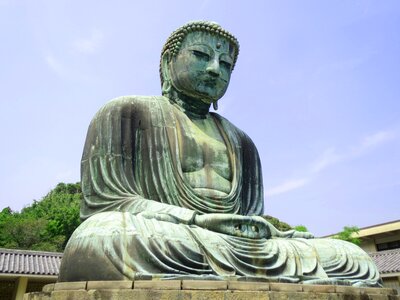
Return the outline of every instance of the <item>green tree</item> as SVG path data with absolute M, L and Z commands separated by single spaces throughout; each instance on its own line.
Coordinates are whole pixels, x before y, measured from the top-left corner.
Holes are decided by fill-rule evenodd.
M 19 248 L 26 249 L 30 249 L 34 248 L 34 245 L 40 243 L 46 235 L 46 227 L 47 221 L 44 219 L 37 219 L 30 217 L 24 216 L 20 214 L 14 214 L 14 216 L 3 228 L 5 233 L 9 235 L 8 240 L 10 241 L 9 245 L 5 245 L 12 248 L 13 244 Z
M 266 220 L 270 222 L 273 225 L 279 230 L 284 231 L 291 230 L 292 228 L 290 225 L 284 222 L 283 222 L 276 218 L 268 215 L 263 215 L 262 217 Z
M 15 243 L 12 236 L 5 228 L 6 227 L 13 221 L 14 216 L 13 215 L 13 211 L 9 208 L 11 207 L 5 207 L 0 213 L 0 246 L 9 248 L 13 248 L 15 247 Z
M 82 197 L 80 183 L 70 184 L 60 183 L 39 201 L 34 200 L 34 203 L 22 209 L 21 212 L 14 212 L 9 208 L 4 208 L 0 214 L 0 247 L 26 249 L 52 251 L 62 251 L 75 228 L 80 224 L 79 211 L 80 202 Z
M 343 230 L 334 236 L 332 237 L 338 239 L 339 239 L 350 242 L 356 245 L 360 245 L 361 244 L 361 240 L 356 236 L 359 232 L 359 228 L 356 226 L 344 226 Z
M 298 226 L 294 226 L 293 229 L 300 232 L 309 232 L 309 231 L 306 226 L 302 225 L 296 225 Z

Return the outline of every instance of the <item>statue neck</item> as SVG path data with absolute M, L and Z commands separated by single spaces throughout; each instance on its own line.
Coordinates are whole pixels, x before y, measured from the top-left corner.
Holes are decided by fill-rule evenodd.
M 190 118 L 194 117 L 195 118 L 202 118 L 200 119 L 206 118 L 206 116 L 209 112 L 210 104 L 208 104 L 198 99 L 190 97 L 176 91 L 174 91 L 169 93 L 168 97 L 171 103 L 175 104 L 176 105 Z

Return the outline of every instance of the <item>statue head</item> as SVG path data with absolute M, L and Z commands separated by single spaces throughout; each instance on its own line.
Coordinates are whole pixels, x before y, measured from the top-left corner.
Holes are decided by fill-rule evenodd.
M 239 51 L 239 44 L 236 38 L 216 23 L 205 21 L 192 21 L 179 28 L 171 34 L 163 48 L 161 57 L 160 68 L 160 73 L 163 95 L 171 98 L 175 94 L 182 94 L 190 98 L 198 99 L 208 104 L 214 103 L 223 96 L 228 86 L 231 73 L 235 65 Z

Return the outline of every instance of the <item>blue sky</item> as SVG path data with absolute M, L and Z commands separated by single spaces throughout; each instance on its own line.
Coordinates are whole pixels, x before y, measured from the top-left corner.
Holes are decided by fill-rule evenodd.
M 236 36 L 241 44 L 241 51 L 226 95 L 219 102 L 219 113 L 249 134 L 258 148 L 263 166 L 266 212 L 293 225 L 303 224 L 318 236 L 336 232 L 346 225 L 365 226 L 400 219 L 400 1 L 178 1 L 17 1 L 0 0 L 0 80 L 1 102 L 0 135 L 2 139 L 0 151 L 0 208 L 9 206 L 15 211 L 43 196 L 59 182 L 79 182 L 80 159 L 88 124 L 97 110 L 110 99 L 123 95 L 160 95 L 158 66 L 161 48 L 169 34 L 188 20 L 215 20 Z

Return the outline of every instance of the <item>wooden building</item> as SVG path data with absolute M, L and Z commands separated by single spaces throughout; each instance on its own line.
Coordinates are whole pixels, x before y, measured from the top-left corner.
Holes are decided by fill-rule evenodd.
M 24 293 L 28 292 L 41 291 L 43 286 L 46 284 L 56 282 L 58 276 L 60 263 L 61 263 L 62 253 L 22 250 L 8 249 L 0 248 L 0 300 L 12 300 L 10 299 L 22 300 Z
M 361 242 L 361 246 L 372 258 L 376 264 L 380 272 L 385 287 L 397 289 L 400 294 L 400 220 L 394 221 L 361 228 L 356 236 L 360 238 Z

